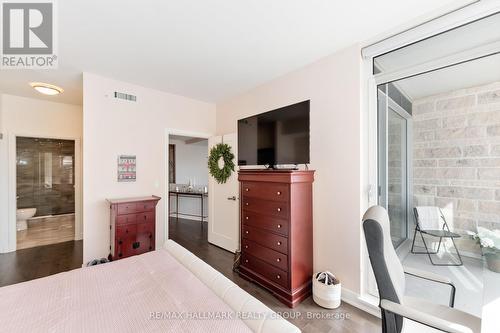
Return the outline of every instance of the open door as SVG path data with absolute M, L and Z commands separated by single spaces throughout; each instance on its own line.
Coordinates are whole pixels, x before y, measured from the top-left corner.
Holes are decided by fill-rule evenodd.
M 239 248 L 239 188 L 236 170 L 224 184 L 218 184 L 213 177 L 209 176 L 209 210 L 208 233 L 208 241 L 213 244 L 234 253 Z M 236 133 L 209 138 L 208 147 L 209 151 L 215 145 L 222 142 L 230 145 L 235 158 L 234 163 L 237 164 L 237 137 Z

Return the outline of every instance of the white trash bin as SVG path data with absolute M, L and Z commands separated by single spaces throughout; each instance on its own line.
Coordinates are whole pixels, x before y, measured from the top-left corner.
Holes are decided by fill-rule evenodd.
M 322 307 L 330 309 L 334 309 L 340 306 L 341 302 L 341 283 L 331 272 L 327 271 L 325 272 L 321 272 L 314 274 L 312 278 L 313 290 L 313 299 L 315 303 Z

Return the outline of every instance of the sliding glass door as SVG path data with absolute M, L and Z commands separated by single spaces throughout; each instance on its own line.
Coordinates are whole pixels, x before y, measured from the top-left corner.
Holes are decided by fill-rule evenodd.
M 409 193 L 408 161 L 409 157 L 408 150 L 408 143 L 410 114 L 385 93 L 390 89 L 395 89 L 387 85 L 379 86 L 378 93 L 379 151 L 379 204 L 385 207 L 388 211 L 390 222 L 391 234 L 392 242 L 395 248 L 402 244 L 407 238 L 408 234 Z

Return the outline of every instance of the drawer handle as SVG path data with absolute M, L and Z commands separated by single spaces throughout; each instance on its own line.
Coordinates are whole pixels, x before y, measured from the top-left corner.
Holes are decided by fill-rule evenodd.
M 278 191 L 277 194 L 278 196 L 281 195 L 281 191 Z
M 278 273 L 276 276 L 277 279 L 281 279 L 281 277 Z
M 280 224 L 278 224 L 277 227 L 279 229 L 283 226 Z
M 249 220 L 249 217 L 247 216 L 244 218 L 247 220 Z
M 277 262 L 281 262 L 281 259 L 279 258 L 276 259 Z
M 249 234 L 249 231 L 245 231 L 245 234 Z
M 281 246 L 282 242 L 281 244 L 281 241 L 278 241 L 277 244 L 279 246 Z
M 245 245 L 244 248 L 247 249 L 248 249 L 248 245 Z
M 280 212 L 281 210 L 281 208 L 277 208 L 277 211 Z

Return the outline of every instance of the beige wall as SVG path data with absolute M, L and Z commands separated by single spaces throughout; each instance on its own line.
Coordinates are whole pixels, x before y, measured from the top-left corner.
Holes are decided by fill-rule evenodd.
M 414 151 L 413 171 L 414 179 L 414 205 L 435 205 L 441 207 L 450 222 L 458 232 L 463 233 L 468 230 L 475 231 L 477 225 L 493 229 L 500 229 L 500 81 L 491 84 L 459 90 L 415 100 L 413 105 Z M 479 247 L 472 241 L 468 241 L 464 238 L 460 242 L 461 249 L 473 253 L 479 253 Z
M 66 138 L 82 138 L 82 106 L 58 103 L 36 99 L 3 94 L 0 98 L 0 132 L 3 133 L 3 138 L 0 142 L 0 171 L 1 176 L 0 203 L 0 224 L 1 252 L 15 251 L 15 182 L 12 182 L 15 170 L 15 155 L 14 136 L 19 135 L 24 136 Z M 81 238 L 81 229 L 77 220 L 77 238 Z M 14 228 L 9 224 L 13 218 Z M 79 172 L 79 166 L 76 167 Z
M 84 127 L 84 262 L 94 258 L 106 257 L 109 253 L 109 208 L 105 198 L 129 197 L 151 195 L 165 196 L 166 185 L 166 166 L 167 142 L 165 134 L 167 128 L 195 132 L 211 134 L 215 133 L 215 105 L 122 82 L 84 72 L 83 122 Z M 137 155 L 137 182 L 117 183 L 117 157 L 122 154 Z M 166 201 L 164 197 L 157 206 L 157 223 L 156 236 L 157 246 L 161 246 L 164 242 L 166 214 L 165 215 Z M 129 93 L 137 96 L 137 102 L 130 102 L 113 98 L 113 91 Z
M 217 104 L 217 134 L 236 132 L 238 119 L 309 99 L 311 100 L 311 161 L 310 168 L 316 170 L 314 188 L 314 270 L 330 270 L 341 279 L 344 287 L 359 294 L 360 288 L 360 243 L 361 231 L 360 227 L 361 211 L 360 197 L 361 179 L 361 73 L 361 65 L 360 50 L 356 45 L 296 71 L 262 85 L 238 96 Z

